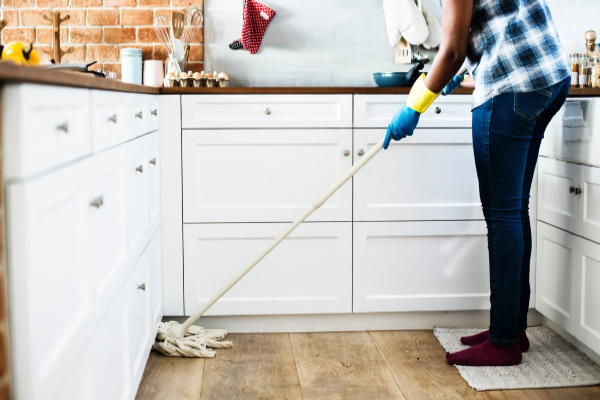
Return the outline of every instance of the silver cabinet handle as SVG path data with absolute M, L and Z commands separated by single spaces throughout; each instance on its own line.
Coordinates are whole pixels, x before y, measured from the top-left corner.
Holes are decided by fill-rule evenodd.
M 138 285 L 138 290 L 141 290 L 145 291 L 146 289 L 145 283 L 140 284 L 142 285 Z
M 157 109 L 151 111 L 151 115 L 157 116 Z
M 142 111 L 141 111 L 137 113 L 135 113 L 135 117 L 140 119 L 144 118 L 143 117 Z
M 265 113 L 267 115 L 271 115 L 272 112 L 270 108 L 266 108 Z
M 135 168 L 137 169 L 134 169 L 138 172 L 143 173 L 143 165 L 141 165 Z
M 64 133 L 68 133 L 69 129 L 68 128 L 68 124 L 66 121 L 65 123 L 58 125 L 56 128 L 57 131 L 63 131 Z
M 91 208 L 92 207 L 99 208 L 103 205 L 103 196 L 98 196 L 98 197 L 93 199 L 90 203 Z
M 363 156 L 364 155 L 364 151 L 363 149 L 359 149 L 357 152 L 357 153 L 359 156 Z
M 583 190 L 579 188 L 576 188 L 572 186 L 570 186 L 569 189 L 569 193 L 575 193 L 575 195 L 579 195 L 582 194 Z
M 116 125 L 117 121 L 117 114 L 115 114 L 113 115 L 109 117 L 108 116 L 108 121 L 111 122 L 115 123 Z
M 156 158 L 154 158 L 150 160 L 149 163 L 153 165 L 156 165 Z
M 440 107 L 436 107 L 434 111 L 436 114 L 440 114 L 441 112 L 442 111 Z
M 349 156 L 350 154 L 350 150 L 346 149 L 343 151 L 343 155 L 345 156 Z

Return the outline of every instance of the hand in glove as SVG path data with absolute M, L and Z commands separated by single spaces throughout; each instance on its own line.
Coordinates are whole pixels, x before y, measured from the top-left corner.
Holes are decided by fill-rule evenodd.
M 464 76 L 460 75 L 459 76 L 455 76 L 446 86 L 443 90 L 441 94 L 444 96 L 451 94 L 456 88 L 460 86 L 460 85 L 463 81 L 463 77 Z
M 394 116 L 388 127 L 383 148 L 387 149 L 392 138 L 397 141 L 412 135 L 419 121 L 420 116 L 433 102 L 437 98 L 438 94 L 434 93 L 427 88 L 424 83 L 425 77 L 424 73 L 417 80 L 413 86 L 406 102 Z

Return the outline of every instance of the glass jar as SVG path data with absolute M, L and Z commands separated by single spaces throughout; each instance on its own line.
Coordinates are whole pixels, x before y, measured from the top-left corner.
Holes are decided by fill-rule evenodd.
M 570 55 L 570 59 L 572 71 L 571 74 L 571 87 L 578 87 L 579 83 L 578 78 L 579 80 L 579 75 L 580 57 L 579 53 L 574 53 Z
M 586 53 L 581 53 L 580 56 L 579 74 L 578 79 L 579 88 L 587 88 L 588 84 L 588 66 L 590 58 L 588 54 Z
M 596 88 L 600 88 L 600 57 L 596 55 L 591 57 L 588 69 L 590 71 L 588 79 L 589 83 L 588 87 Z

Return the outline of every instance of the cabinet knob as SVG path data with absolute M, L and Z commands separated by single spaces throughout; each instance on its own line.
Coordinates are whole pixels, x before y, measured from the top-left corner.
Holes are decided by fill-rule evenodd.
M 135 112 L 135 117 L 141 119 L 143 118 L 143 114 L 141 110 L 140 112 L 136 113 Z
M 569 193 L 575 193 L 575 195 L 579 195 L 582 194 L 583 190 L 582 189 L 571 186 L 569 188 Z
M 146 289 L 145 283 L 140 284 L 142 285 L 138 285 L 138 290 L 141 290 L 145 291 Z
M 349 149 L 345 149 L 343 152 L 344 157 L 345 156 L 349 156 L 350 155 L 350 151 Z
M 134 169 L 138 172 L 143 173 L 143 165 L 141 165 L 135 168 L 137 169 Z
M 157 116 L 157 109 L 151 111 L 151 115 Z
M 91 207 L 100 208 L 103 204 L 103 196 L 99 196 L 91 201 L 90 204 Z
M 108 121 L 111 122 L 115 123 L 116 125 L 117 121 L 117 115 L 115 114 L 113 115 L 109 117 L 108 116 Z
M 436 107 L 434 111 L 436 114 L 440 114 L 441 113 L 441 109 L 440 107 Z
M 364 151 L 363 149 L 359 149 L 357 152 L 358 156 L 362 156 L 364 155 Z
M 270 108 L 266 108 L 265 113 L 267 115 L 271 115 L 272 112 Z
M 69 129 L 68 128 L 68 124 L 66 121 L 65 123 L 58 125 L 56 128 L 57 131 L 63 131 L 64 133 L 68 133 Z
M 153 165 L 156 165 L 156 158 L 154 158 L 150 160 L 149 163 Z

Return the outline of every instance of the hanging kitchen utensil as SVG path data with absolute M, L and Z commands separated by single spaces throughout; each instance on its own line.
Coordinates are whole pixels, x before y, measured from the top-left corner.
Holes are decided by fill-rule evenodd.
M 172 34 L 174 39 L 180 39 L 183 31 L 184 25 L 185 14 L 184 14 L 180 12 L 173 11 L 171 17 Z
M 157 15 L 154 22 L 154 26 L 155 32 L 157 36 L 162 43 L 168 54 L 169 59 L 168 62 L 170 62 L 178 73 L 181 73 L 181 69 L 175 57 L 174 46 L 171 29 L 171 24 L 167 17 L 163 15 Z
M 189 45 L 196 37 L 201 30 L 203 23 L 203 16 L 199 9 L 194 7 L 189 9 L 185 15 L 184 26 L 183 31 L 181 36 L 181 40 L 184 45 Z
M 412 59 L 412 50 L 410 45 L 403 36 L 396 46 L 395 51 L 395 64 L 410 64 Z

